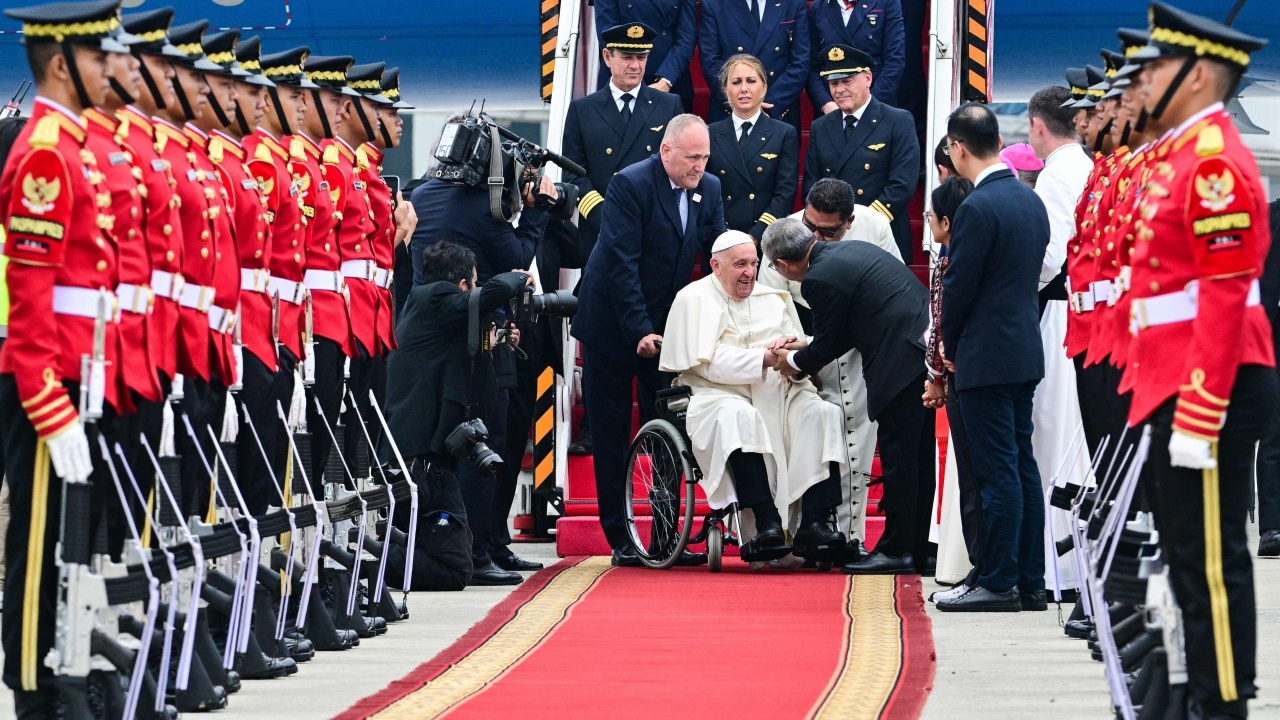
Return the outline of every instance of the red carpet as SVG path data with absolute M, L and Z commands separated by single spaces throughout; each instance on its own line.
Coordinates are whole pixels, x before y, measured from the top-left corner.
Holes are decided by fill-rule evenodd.
M 709 715 L 735 718 L 917 718 L 934 677 L 933 645 L 916 576 L 852 578 L 833 573 L 767 571 L 753 574 L 737 559 L 727 559 L 724 574 L 695 568 L 659 572 L 642 569 L 609 569 L 606 557 L 582 561 L 565 561 L 535 576 L 495 608 L 488 617 L 444 653 L 338 717 L 346 720 L 361 718 L 621 718 L 650 719 Z

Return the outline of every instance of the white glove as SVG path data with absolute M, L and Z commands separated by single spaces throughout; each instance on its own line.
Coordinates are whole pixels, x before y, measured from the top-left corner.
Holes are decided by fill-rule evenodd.
M 1217 468 L 1217 462 L 1212 456 L 1211 445 L 1209 441 L 1194 437 L 1174 430 L 1169 441 L 1170 462 L 1172 466 L 1201 470 Z
M 238 399 L 233 395 L 228 395 L 221 428 L 220 438 L 220 442 L 236 442 L 238 434 L 239 415 L 236 403 Z
M 92 470 L 92 463 L 89 444 L 82 422 L 76 420 L 56 435 L 45 439 L 55 473 L 65 481 L 82 482 L 88 479 Z

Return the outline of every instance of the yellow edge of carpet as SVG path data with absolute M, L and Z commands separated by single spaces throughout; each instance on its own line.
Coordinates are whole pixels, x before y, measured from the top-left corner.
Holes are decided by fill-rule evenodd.
M 815 720 L 842 720 L 879 718 L 897 683 L 902 661 L 901 619 L 898 615 L 894 596 L 896 576 L 851 576 L 851 588 L 847 593 L 846 610 L 849 630 L 842 665 L 829 691 L 810 715 Z
M 436 718 L 448 712 L 501 677 L 538 646 L 566 618 L 569 611 L 610 567 L 610 556 L 589 558 L 563 571 L 518 610 L 516 615 L 483 644 L 422 688 L 402 698 L 373 717 L 382 720 Z

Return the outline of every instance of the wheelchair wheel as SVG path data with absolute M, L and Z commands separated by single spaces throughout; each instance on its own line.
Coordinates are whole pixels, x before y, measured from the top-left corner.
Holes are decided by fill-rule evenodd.
M 670 423 L 663 420 L 653 420 L 643 426 L 631 446 L 627 473 L 625 477 L 624 510 L 629 538 L 639 558 L 647 567 L 665 570 L 674 564 L 684 549 L 691 533 L 695 510 L 693 489 L 696 478 L 687 458 L 687 451 L 682 434 Z M 636 517 L 650 515 L 653 522 L 647 531 L 637 526 Z
M 706 543 L 708 560 L 708 567 L 710 572 L 715 573 L 719 573 L 722 567 L 723 537 L 719 527 L 713 527 L 709 529 Z

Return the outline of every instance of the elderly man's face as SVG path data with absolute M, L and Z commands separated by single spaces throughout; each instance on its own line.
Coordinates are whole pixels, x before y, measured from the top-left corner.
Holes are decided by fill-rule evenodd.
M 688 127 L 669 144 L 665 142 L 661 145 L 661 157 L 666 173 L 675 184 L 687 190 L 695 189 L 699 184 L 710 156 L 709 135 L 705 126 L 693 125 Z
M 726 292 L 732 297 L 744 299 L 750 296 L 754 288 L 759 263 L 754 243 L 743 243 L 715 253 L 711 260 L 712 271 Z
M 872 76 L 871 72 L 865 72 L 849 77 L 828 81 L 828 88 L 834 101 L 842 112 L 851 113 L 869 101 L 871 92 Z

